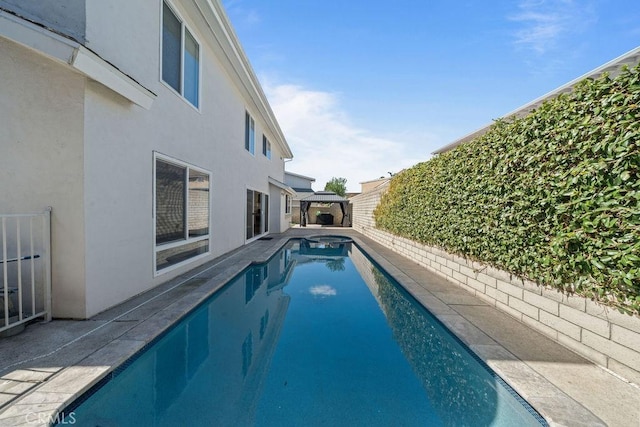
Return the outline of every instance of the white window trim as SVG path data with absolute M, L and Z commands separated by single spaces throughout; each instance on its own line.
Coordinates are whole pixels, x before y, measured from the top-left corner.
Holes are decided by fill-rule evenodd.
M 292 196 L 286 193 L 285 194 L 285 215 L 287 216 L 291 216 L 292 214 L 292 206 L 291 208 L 292 202 Z M 288 204 L 287 202 L 288 199 Z M 287 210 L 288 207 L 288 212 Z
M 202 44 L 196 34 L 192 31 L 191 27 L 186 24 L 184 19 L 173 4 L 167 0 L 163 0 L 160 9 L 160 46 L 159 59 L 160 57 L 159 77 L 160 83 L 174 93 L 188 105 L 196 111 L 201 112 L 202 98 Z M 176 90 L 163 79 L 163 7 L 165 3 L 181 23 L 180 69 L 180 93 Z M 187 29 L 198 45 L 198 105 L 196 106 L 183 95 L 184 91 L 184 61 L 185 29 Z
M 211 196 L 211 181 L 212 173 L 205 169 L 190 164 L 172 157 L 153 151 L 153 184 L 152 203 L 153 245 L 152 249 L 153 257 L 153 262 L 152 266 L 154 278 L 211 255 L 211 250 L 212 244 L 211 240 L 212 232 L 212 201 L 210 196 L 209 201 L 209 221 L 208 225 L 209 233 L 204 236 L 200 236 L 193 238 L 188 238 L 188 230 L 186 230 L 187 235 L 185 239 L 179 241 L 166 243 L 161 245 L 156 244 L 156 183 L 156 168 L 157 160 L 159 160 L 192 170 L 207 174 L 209 175 L 209 193 Z M 208 251 L 206 252 L 160 270 L 157 269 L 157 251 L 169 249 L 200 241 L 209 239 Z M 188 190 L 187 192 L 186 209 L 188 209 Z M 187 172 L 187 181 L 189 176 Z M 188 217 L 188 211 L 186 216 Z
M 273 159 L 272 158 L 272 146 L 271 142 L 268 137 L 264 134 L 263 133 L 262 146 L 262 150 L 263 156 L 269 160 Z M 265 150 L 265 141 L 266 143 L 266 153 Z
M 249 123 L 253 123 L 253 140 L 250 139 L 248 149 L 246 146 L 246 140 L 245 143 L 245 151 L 246 151 L 250 154 L 255 157 L 255 146 L 256 125 L 255 120 L 253 116 L 249 111 L 248 109 L 245 109 L 245 130 L 244 134 L 246 139 L 247 131 L 246 127 L 247 125 L 246 118 L 248 114 L 248 116 L 251 122 Z

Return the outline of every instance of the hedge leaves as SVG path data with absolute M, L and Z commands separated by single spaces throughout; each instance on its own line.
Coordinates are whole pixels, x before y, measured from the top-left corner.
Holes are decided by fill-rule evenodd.
M 475 140 L 397 174 L 374 213 L 377 225 L 381 229 L 464 256 L 490 264 L 536 282 L 614 305 L 626 312 L 640 313 L 640 67 L 626 69 L 613 80 L 606 75 L 594 80 L 588 79 L 578 84 L 572 92 L 547 101 L 526 117 L 495 122 L 488 132 Z

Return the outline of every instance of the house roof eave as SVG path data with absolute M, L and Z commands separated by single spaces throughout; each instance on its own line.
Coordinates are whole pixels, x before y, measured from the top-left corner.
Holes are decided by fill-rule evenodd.
M 269 183 L 292 195 L 294 195 L 296 191 L 287 185 L 271 177 L 268 177 L 268 179 Z
M 205 21 L 218 44 L 224 53 L 228 62 L 227 70 L 241 82 L 241 89 L 251 101 L 253 106 L 269 129 L 270 133 L 275 137 L 275 143 L 280 147 L 283 159 L 293 159 L 293 154 L 289 146 L 256 75 L 240 43 L 221 3 L 217 0 L 192 0 Z
M 295 173 L 289 171 L 285 171 L 285 175 L 288 175 L 304 179 L 308 180 L 312 182 L 314 182 L 317 180 L 314 178 L 310 177 Z

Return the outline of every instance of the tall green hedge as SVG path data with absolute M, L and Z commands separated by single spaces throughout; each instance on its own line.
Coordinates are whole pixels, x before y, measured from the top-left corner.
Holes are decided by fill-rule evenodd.
M 374 213 L 378 228 L 476 260 L 482 261 L 536 282 L 612 304 L 624 311 L 638 313 L 640 309 L 640 66 L 624 71 L 613 80 L 606 75 L 594 80 L 588 79 L 578 84 L 573 91 L 545 102 L 537 109 L 524 118 L 496 121 L 485 135 L 397 174 Z

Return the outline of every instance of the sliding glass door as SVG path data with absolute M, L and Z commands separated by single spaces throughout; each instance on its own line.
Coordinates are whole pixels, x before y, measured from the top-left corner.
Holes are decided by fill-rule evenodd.
M 268 232 L 269 215 L 269 211 L 268 207 L 269 203 L 269 196 L 260 192 L 251 190 L 247 190 L 246 199 L 246 239 L 248 240 L 252 238 Z

